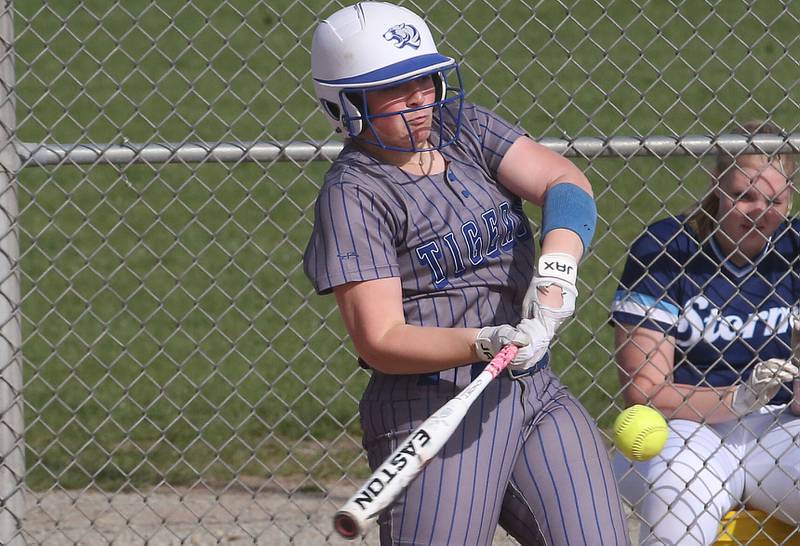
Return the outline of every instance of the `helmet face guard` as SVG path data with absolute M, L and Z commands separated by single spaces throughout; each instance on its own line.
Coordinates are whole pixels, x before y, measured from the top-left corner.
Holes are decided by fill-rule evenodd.
M 458 139 L 460 131 L 464 95 L 459 66 L 455 64 L 445 69 L 418 75 L 408 79 L 383 85 L 366 88 L 345 88 L 339 91 L 339 104 L 349 103 L 353 108 L 342 107 L 342 123 L 348 136 L 360 142 L 388 150 L 407 152 L 433 151 L 446 147 Z M 368 111 L 366 96 L 371 91 L 390 88 L 427 75 L 433 76 L 435 91 L 435 99 L 433 103 L 389 113 L 373 114 Z M 405 126 L 408 136 L 408 146 L 398 146 L 384 143 L 373 126 L 372 120 L 399 116 Z M 428 109 L 432 110 L 432 118 L 431 135 L 428 142 L 416 142 L 406 116 L 408 114 Z

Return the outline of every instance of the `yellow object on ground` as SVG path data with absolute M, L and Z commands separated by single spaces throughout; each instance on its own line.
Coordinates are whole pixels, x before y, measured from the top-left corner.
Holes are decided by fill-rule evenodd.
M 739 510 L 729 512 L 723 519 L 720 526 L 720 535 L 714 546 L 748 545 L 753 546 L 773 546 L 777 545 L 792 546 L 800 546 L 800 528 L 783 522 L 774 517 L 769 517 L 766 513 L 755 510 Z

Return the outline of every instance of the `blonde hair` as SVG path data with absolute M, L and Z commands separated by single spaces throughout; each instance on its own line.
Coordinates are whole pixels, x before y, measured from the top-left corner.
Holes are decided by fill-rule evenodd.
M 735 170 L 735 165 L 752 154 L 744 154 L 736 156 L 723 152 L 718 155 L 709 190 L 702 200 L 697 203 L 688 211 L 685 223 L 697 233 L 701 242 L 707 239 L 713 232 L 716 227 L 716 217 L 719 206 L 719 196 L 715 188 Z M 732 133 L 750 137 L 761 134 L 785 135 L 783 131 L 775 125 L 767 121 L 757 120 L 752 120 L 735 129 Z M 792 154 L 775 154 L 768 159 L 770 163 L 778 163 L 781 171 L 786 176 L 789 183 L 793 185 L 793 178 L 795 171 L 795 161 Z

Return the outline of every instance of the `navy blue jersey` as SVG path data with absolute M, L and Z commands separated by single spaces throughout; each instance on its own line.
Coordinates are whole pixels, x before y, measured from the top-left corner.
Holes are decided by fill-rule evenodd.
M 741 376 L 748 377 L 753 363 L 775 357 L 786 358 L 790 356 L 790 314 L 800 295 L 797 258 L 800 248 L 800 221 L 784 222 L 773 235 L 764 250 L 751 264 L 740 268 L 725 258 L 713 237 L 701 247 L 698 236 L 680 216 L 659 221 L 649 226 L 632 246 L 613 305 L 613 319 L 617 322 L 665 332 L 676 339 L 674 383 L 723 387 L 732 384 Z M 791 395 L 789 389 L 782 389 L 772 403 L 786 403 Z
M 442 327 L 473 327 L 520 322 L 522 300 L 533 273 L 534 248 L 529 221 L 523 211 L 521 199 L 496 182 L 497 169 L 504 154 L 524 132 L 479 106 L 465 104 L 459 141 L 440 150 L 448 164 L 444 172 L 427 176 L 410 174 L 396 166 L 379 161 L 352 144 L 347 144 L 328 172 L 316 204 L 314 229 L 304 257 L 305 271 L 318 293 L 329 293 L 333 287 L 346 283 L 391 277 L 400 277 L 405 318 L 408 324 Z M 420 377 L 400 376 L 382 380 L 377 370 L 365 396 L 414 398 L 417 387 L 446 378 L 448 387 L 440 395 L 449 398 L 472 379 L 469 366 L 462 374 L 455 369 Z

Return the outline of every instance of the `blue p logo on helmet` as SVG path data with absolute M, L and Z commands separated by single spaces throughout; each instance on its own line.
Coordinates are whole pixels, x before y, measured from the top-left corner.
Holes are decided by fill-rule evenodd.
M 419 48 L 421 42 L 419 33 L 415 27 L 406 23 L 402 23 L 392 27 L 386 32 L 383 35 L 384 39 L 394 44 L 398 48 L 402 48 L 407 45 L 415 49 Z

